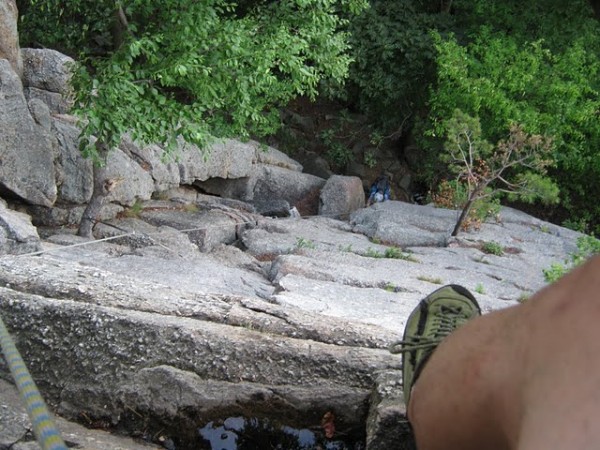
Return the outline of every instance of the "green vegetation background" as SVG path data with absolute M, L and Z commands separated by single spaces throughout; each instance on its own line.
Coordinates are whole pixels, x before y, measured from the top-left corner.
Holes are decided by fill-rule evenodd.
M 331 96 L 352 111 L 359 111 L 369 118 L 374 143 L 393 138 L 419 146 L 422 156 L 418 179 L 433 192 L 446 178 L 451 178 L 445 146 L 455 128 L 456 110 L 475 121 L 479 141 L 493 148 L 508 137 L 512 126 L 518 125 L 525 133 L 544 136 L 552 142 L 548 171 L 538 181 L 558 188 L 558 205 L 552 206 L 553 220 L 585 232 L 600 232 L 600 23 L 588 1 L 544 0 L 445 0 L 437 2 L 413 0 L 244 0 L 234 3 L 221 0 L 152 2 L 147 0 L 97 1 L 19 0 L 21 46 L 51 46 L 81 61 L 75 82 L 79 110 L 89 119 L 82 149 L 93 157 L 95 149 L 85 138 L 100 135 L 108 145 L 114 143 L 125 129 L 133 129 L 135 138 L 168 142 L 181 133 L 187 140 L 202 144 L 212 136 L 273 134 L 281 124 L 276 110 L 297 96 Z

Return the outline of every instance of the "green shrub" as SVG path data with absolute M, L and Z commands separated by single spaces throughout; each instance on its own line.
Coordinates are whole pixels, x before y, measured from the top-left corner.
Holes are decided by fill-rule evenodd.
M 497 256 L 501 256 L 504 254 L 504 250 L 502 246 L 498 243 L 493 241 L 487 241 L 489 242 L 484 242 L 480 250 L 487 254 L 492 254 Z
M 569 257 L 564 260 L 564 264 L 558 263 L 552 263 L 551 266 L 542 270 L 546 281 L 551 283 L 556 281 L 571 270 L 584 262 L 592 256 L 600 253 L 600 240 L 590 235 L 581 236 L 577 241 L 577 250 L 569 255 Z

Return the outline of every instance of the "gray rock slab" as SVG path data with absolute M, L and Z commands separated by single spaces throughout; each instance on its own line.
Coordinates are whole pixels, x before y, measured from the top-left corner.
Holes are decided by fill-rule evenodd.
M 351 213 L 365 206 L 365 193 L 362 184 L 361 179 L 357 177 L 353 177 L 334 175 L 328 179 L 325 185 L 321 191 L 319 205 L 319 215 L 323 215 L 329 217 L 347 219 Z
M 457 212 L 429 206 L 423 206 L 397 201 L 385 201 L 357 211 L 351 215 L 350 222 L 354 227 L 354 231 L 361 233 L 385 243 L 402 247 L 411 246 L 444 246 L 447 242 L 457 217 Z
M 57 51 L 50 49 L 42 49 L 22 48 L 23 70 L 23 77 L 24 85 L 57 93 L 68 94 L 70 90 L 69 81 L 71 74 L 70 66 L 75 63 L 73 59 Z
M 31 423 L 15 386 L 3 380 L 0 380 L 0 447 L 16 450 L 39 450 L 40 448 L 31 432 Z M 103 449 L 118 450 L 144 450 L 159 449 L 164 447 L 117 435 L 105 431 L 89 429 L 81 425 L 58 416 L 54 416 L 54 421 L 61 434 L 63 440 L 69 448 L 76 448 L 80 450 L 99 450 Z
M 143 168 L 129 157 L 121 150 L 117 148 L 112 150 L 107 158 L 106 177 L 116 181 L 116 186 L 107 196 L 106 201 L 113 202 L 125 206 L 132 206 L 138 200 L 149 200 L 154 190 L 154 182 L 149 172 Z
M 180 184 L 180 179 L 179 166 L 174 160 L 172 156 L 167 156 L 162 148 L 155 144 L 144 146 L 140 146 L 133 142 L 130 136 L 126 135 L 122 138 L 120 147 L 123 151 L 140 165 L 145 170 L 149 172 L 154 182 L 154 190 L 158 192 L 166 191 L 170 189 L 178 188 Z
M 380 328 L 349 321 L 337 320 L 291 306 L 282 306 L 257 298 L 227 294 L 220 290 L 218 295 L 197 292 L 197 283 L 188 284 L 192 277 L 188 277 L 182 282 L 183 276 L 170 277 L 171 273 L 179 274 L 179 260 L 166 261 L 159 279 L 145 279 L 143 272 L 124 270 L 110 263 L 115 260 L 110 254 L 122 254 L 122 246 L 102 242 L 92 244 L 100 247 L 97 252 L 84 251 L 85 247 L 66 247 L 54 245 L 47 248 L 48 252 L 39 256 L 3 257 L 0 261 L 0 283 L 5 286 L 18 286 L 22 291 L 50 298 L 65 298 L 119 308 L 143 311 L 152 313 L 192 318 L 243 327 L 267 333 L 340 345 L 386 348 L 394 337 Z M 71 242 L 64 235 L 65 243 Z M 108 269 L 98 268 L 104 264 Z
M 22 64 L 21 53 L 19 45 L 18 25 L 18 10 L 15 0 L 9 0 L 0 3 L 0 58 L 8 60 L 12 66 L 14 71 L 20 76 L 22 75 Z
M 192 208 L 189 212 L 181 209 L 176 209 L 169 205 L 168 207 L 163 209 L 157 208 L 148 209 L 141 212 L 140 218 L 156 226 L 168 226 L 186 233 L 189 237 L 190 241 L 196 245 L 203 252 L 209 251 L 216 246 L 223 243 L 230 244 L 237 239 L 237 235 L 238 225 L 243 225 L 245 219 L 241 216 L 214 209 L 196 211 Z
M 414 435 L 406 417 L 406 410 L 402 390 L 402 376 L 399 370 L 387 370 L 379 373 L 376 379 L 370 402 L 372 406 L 370 410 L 366 425 L 367 439 L 367 450 L 415 449 Z
M 262 164 L 256 164 L 253 169 L 255 172 L 252 176 L 256 178 L 252 199 L 257 211 L 262 212 L 270 209 L 270 204 L 273 200 L 278 199 L 287 201 L 291 206 L 295 206 L 302 213 L 316 214 L 318 211 L 318 201 L 321 188 L 325 185 L 326 181 L 316 176 L 281 167 Z
M 41 249 L 41 243 L 39 235 L 36 228 L 31 224 L 31 217 L 26 214 L 13 210 L 7 208 L 5 203 L 0 198 L 0 254 L 22 254 L 37 251 Z
M 325 316 L 329 316 L 376 325 L 391 331 L 400 340 L 403 331 L 406 319 L 419 300 L 413 293 L 397 293 L 378 288 L 363 288 L 345 285 L 338 283 L 312 279 L 292 274 L 288 274 L 279 280 L 278 285 L 282 290 L 273 297 L 280 305 L 289 305 Z
M 301 164 L 284 153 L 270 146 L 262 146 L 261 144 L 251 140 L 250 143 L 255 146 L 256 152 L 256 162 L 263 164 L 280 167 L 299 172 L 302 172 L 303 168 Z
M 257 383 L 255 389 L 266 386 L 277 394 L 271 397 L 287 409 L 285 399 L 294 399 L 294 405 L 315 405 L 314 393 L 329 388 L 328 399 L 335 396 L 345 410 L 364 411 L 365 396 L 373 382 L 373 375 L 382 369 L 399 369 L 399 359 L 385 350 L 335 345 L 265 333 L 258 330 L 167 314 L 119 308 L 103 304 L 102 299 L 109 297 L 111 292 L 79 283 L 79 298 L 74 300 L 65 291 L 58 299 L 31 294 L 5 287 L 1 287 L 0 306 L 8 327 L 16 338 L 17 347 L 24 348 L 24 355 L 32 373 L 44 372 L 42 387 L 51 404 L 59 401 L 58 410 L 60 414 L 71 417 L 84 412 L 91 417 L 108 417 L 114 424 L 129 411 L 127 403 L 122 403 L 124 391 L 130 393 L 142 371 L 166 365 L 193 375 L 194 380 L 205 379 L 230 383 Z M 228 413 L 237 405 L 223 401 L 218 417 Z M 143 383 L 136 398 L 145 397 Z M 153 383 L 148 389 L 153 392 L 162 387 Z M 186 407 L 182 413 L 185 417 L 194 412 Z M 154 414 L 164 420 L 165 409 Z M 180 423 L 172 416 L 170 422 Z M 153 396 L 144 403 L 151 404 Z
M 196 181 L 204 181 L 210 178 L 234 179 L 249 176 L 255 159 L 257 143 L 244 143 L 239 141 L 226 139 L 217 141 L 209 146 L 205 151 L 193 145 L 181 142 L 176 156 L 178 160 L 181 180 L 181 184 L 192 184 Z
M 194 373 L 163 365 L 151 368 L 142 369 L 133 376 L 131 382 L 122 386 L 119 393 L 123 402 L 142 415 L 152 415 L 175 417 L 182 411 L 194 409 L 195 415 L 186 428 L 192 431 L 200 423 L 240 416 L 249 417 L 268 417 L 274 409 L 280 411 L 278 422 L 299 427 L 319 426 L 321 417 L 329 410 L 336 410 L 339 427 L 341 423 L 348 427 L 360 428 L 364 422 L 368 411 L 368 401 L 370 390 L 325 383 L 310 386 L 282 385 L 275 386 L 266 384 L 242 382 L 228 382 L 203 379 Z M 224 411 L 223 404 L 229 405 L 228 410 Z M 162 389 L 155 388 L 162 385 Z
M 0 59 L 0 133 L 2 137 L 0 177 L 5 188 L 32 204 L 50 207 L 56 200 L 57 194 L 56 181 L 52 167 L 57 150 L 56 141 L 49 131 L 36 123 L 31 115 L 23 93 L 21 81 L 7 60 Z
M 58 140 L 59 157 L 56 165 L 56 169 L 59 174 L 58 187 L 58 199 L 62 202 L 68 204 L 83 204 L 88 202 L 91 197 L 93 188 L 93 182 L 92 161 L 83 157 L 79 149 L 79 141 L 80 129 L 68 121 L 56 118 L 54 118 L 52 122 L 54 134 Z
M 259 221 L 257 227 L 246 230 L 242 233 L 242 240 L 248 252 L 254 255 L 274 255 L 285 254 L 304 249 L 315 249 L 336 252 L 355 252 L 362 254 L 371 251 L 384 251 L 386 247 L 381 245 L 372 243 L 365 235 L 353 233 L 347 222 L 323 217 L 311 217 L 306 219 L 289 218 L 277 219 L 265 218 Z

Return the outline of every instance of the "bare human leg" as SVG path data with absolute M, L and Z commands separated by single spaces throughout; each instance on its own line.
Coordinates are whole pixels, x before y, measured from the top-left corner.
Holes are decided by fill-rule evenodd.
M 600 448 L 600 427 L 594 423 L 600 416 L 600 267 L 600 258 L 595 258 L 551 286 L 541 291 L 525 304 L 492 313 L 472 320 L 451 334 L 440 344 L 424 367 L 412 391 L 408 412 L 419 450 L 517 449 L 522 450 Z

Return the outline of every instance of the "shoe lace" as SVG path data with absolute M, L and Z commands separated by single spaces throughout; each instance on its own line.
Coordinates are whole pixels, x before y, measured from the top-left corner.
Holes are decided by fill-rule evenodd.
M 432 319 L 431 327 L 432 331 L 429 336 L 411 336 L 404 340 L 397 341 L 391 344 L 389 350 L 392 354 L 411 352 L 423 349 L 434 348 L 447 336 L 453 331 L 466 322 L 469 318 L 468 314 L 459 306 L 452 306 L 442 305 L 439 312 L 437 310 Z

